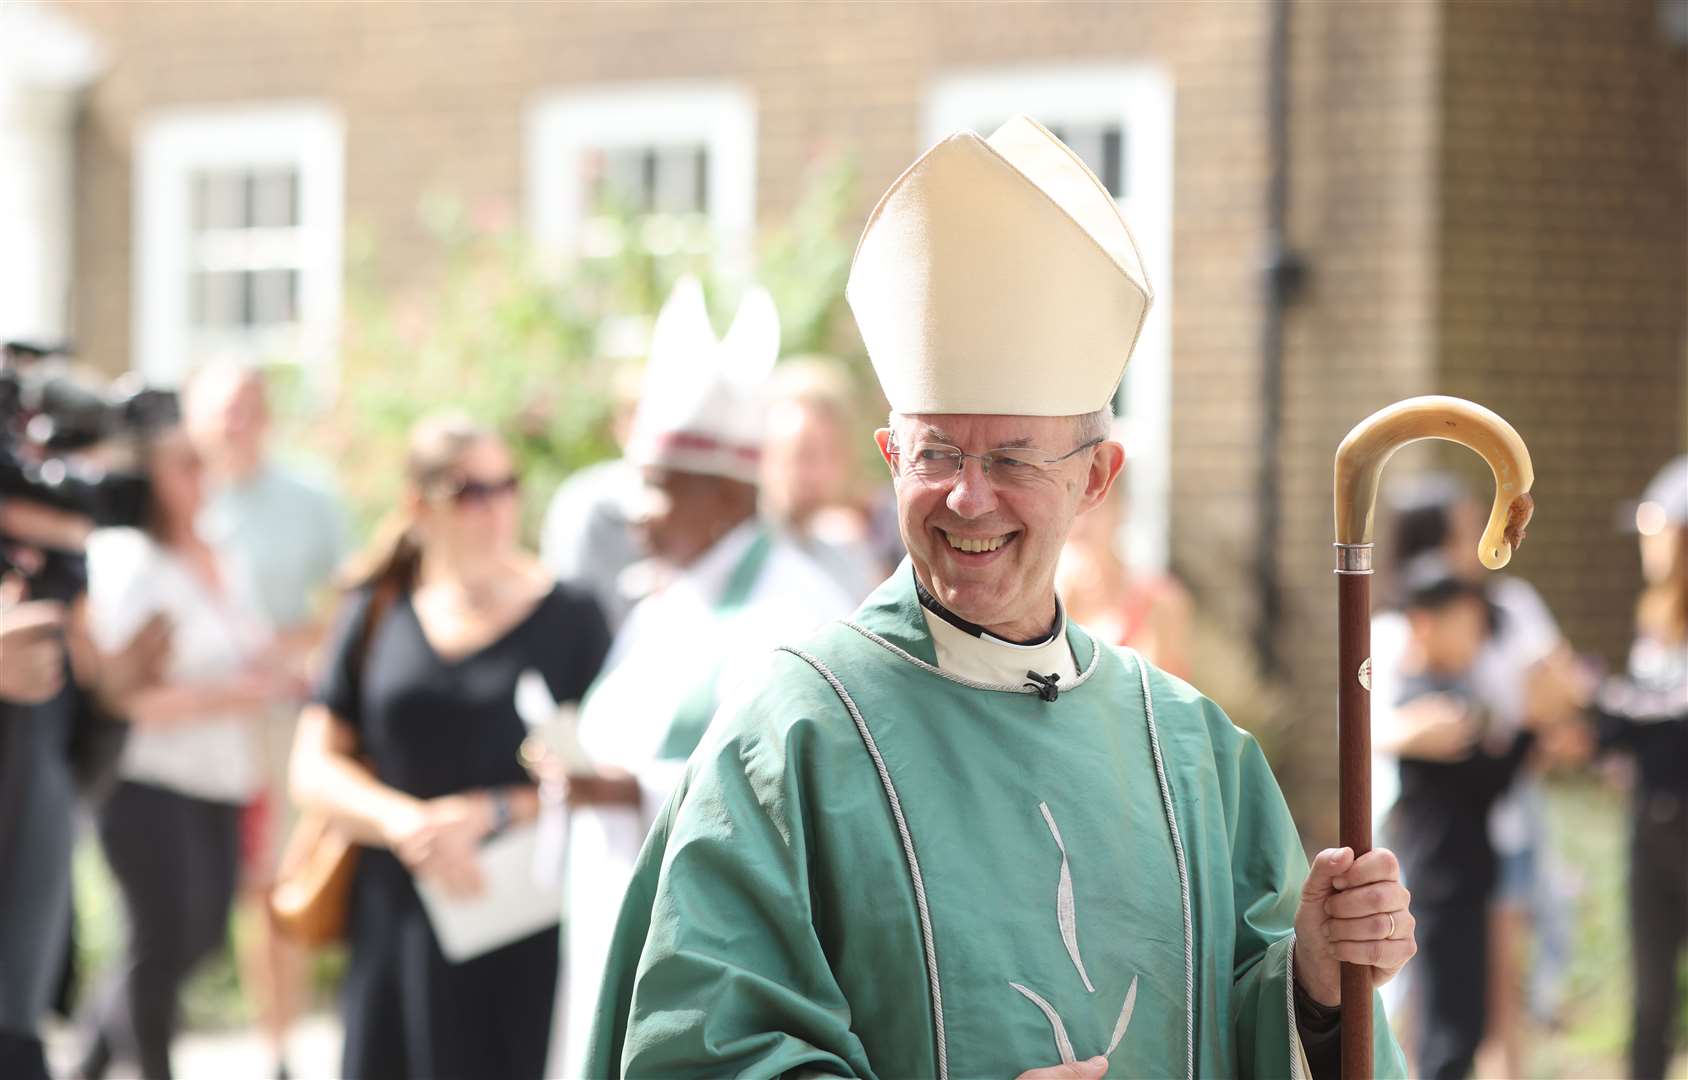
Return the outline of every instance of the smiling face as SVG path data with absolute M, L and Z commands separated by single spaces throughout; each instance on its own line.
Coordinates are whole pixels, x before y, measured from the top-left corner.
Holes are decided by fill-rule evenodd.
M 1027 460 L 1039 462 L 1066 454 L 1084 441 L 1074 417 L 931 415 L 893 416 L 894 427 L 876 433 L 882 451 L 893 472 L 901 534 L 922 584 L 949 610 L 1007 640 L 1029 640 L 1049 632 L 1055 613 L 1054 571 L 1074 517 L 1095 507 L 1106 496 L 1123 463 L 1123 448 L 1116 442 L 1102 442 L 1028 478 L 1011 483 L 985 475 L 980 461 L 968 458 L 956 475 L 936 484 L 912 474 L 906 454 L 921 443 L 945 443 L 972 455 L 1009 447 L 1023 448 Z

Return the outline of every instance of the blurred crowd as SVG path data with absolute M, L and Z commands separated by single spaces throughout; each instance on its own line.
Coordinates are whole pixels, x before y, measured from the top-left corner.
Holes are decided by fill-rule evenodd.
M 346 1077 L 576 1075 L 614 920 L 640 848 L 719 702 L 770 647 L 848 614 L 903 558 L 894 505 L 865 433 L 872 427 L 847 372 L 825 357 L 778 359 L 778 323 L 766 294 L 750 293 L 725 336 L 714 335 L 696 282 L 682 282 L 658 319 L 643 380 L 625 379 L 614 428 L 625 455 L 576 472 L 550 499 L 537 552 L 521 536 L 522 475 L 501 433 L 451 411 L 428 415 L 410 433 L 402 496 L 361 551 L 331 482 L 277 460 L 264 371 L 231 361 L 197 370 L 175 395 L 101 399 L 102 437 L 84 446 L 42 437 L 43 422 L 68 413 L 45 388 L 56 360 L 24 345 L 8 349 L 0 420 L 0 1076 L 47 1076 L 40 1024 L 62 1001 L 72 930 L 71 856 L 85 808 L 125 910 L 123 955 L 108 971 L 83 973 L 75 1076 L 169 1077 L 184 980 L 228 939 L 234 911 L 241 988 L 253 1003 L 279 1076 L 287 1076 L 287 1034 L 305 999 L 306 943 L 342 937 L 350 953 L 340 993 Z M 1631 542 L 1639 544 L 1644 580 L 1628 667 L 1608 674 L 1574 651 L 1538 592 L 1520 577 L 1487 575 L 1475 559 L 1483 511 L 1453 478 L 1423 475 L 1392 489 L 1384 606 L 1373 627 L 1377 822 L 1412 888 L 1421 951 L 1391 1005 L 1420 1076 L 1521 1076 L 1528 1027 L 1555 1021 L 1573 934 L 1544 805 L 1543 772 L 1598 766 L 1630 788 L 1631 1075 L 1662 1078 L 1670 1059 L 1688 917 L 1688 458 L 1676 459 L 1625 513 Z M 1108 503 L 1080 521 L 1059 566 L 1058 591 L 1071 617 L 1177 675 L 1192 677 L 1194 602 L 1177 581 L 1124 560 L 1125 504 L 1118 487 Z M 350 841 L 344 908 L 321 933 L 278 911 L 276 886 L 321 849 L 312 817 Z

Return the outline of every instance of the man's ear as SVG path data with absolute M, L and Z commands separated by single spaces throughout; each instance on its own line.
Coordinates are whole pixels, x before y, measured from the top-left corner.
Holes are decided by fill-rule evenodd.
M 1085 487 L 1078 510 L 1079 514 L 1087 512 L 1099 505 L 1105 500 L 1122 471 L 1125 457 L 1124 447 L 1119 443 L 1111 440 L 1100 443 L 1093 454 L 1085 478 Z
M 889 447 L 892 434 L 890 428 L 878 428 L 873 435 L 881 455 L 887 466 L 895 475 L 895 469 L 893 464 Z

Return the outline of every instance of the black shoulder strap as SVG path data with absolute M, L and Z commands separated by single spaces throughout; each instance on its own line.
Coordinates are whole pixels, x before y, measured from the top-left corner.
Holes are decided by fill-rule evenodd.
M 349 672 L 352 678 L 353 700 L 361 704 L 364 669 L 375 632 L 399 593 L 401 585 L 396 575 L 389 574 L 376 581 L 372 586 L 370 601 L 366 608 L 350 659 Z

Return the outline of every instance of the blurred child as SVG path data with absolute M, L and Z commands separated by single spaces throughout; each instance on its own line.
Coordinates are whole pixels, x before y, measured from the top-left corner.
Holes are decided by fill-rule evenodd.
M 1391 493 L 1390 572 L 1394 579 L 1419 555 L 1437 552 L 1457 575 L 1481 591 L 1494 612 L 1491 631 L 1468 673 L 1471 692 L 1483 705 L 1493 739 L 1528 725 L 1564 738 L 1554 748 L 1571 751 L 1586 690 L 1576 659 L 1542 596 L 1522 577 L 1484 570 L 1476 555 L 1488 511 L 1455 476 L 1430 472 L 1397 486 Z M 1549 839 L 1544 790 L 1537 770 L 1525 767 L 1492 806 L 1487 827 L 1496 858 L 1496 881 L 1489 897 L 1490 992 L 1485 1037 L 1478 1054 L 1478 1075 L 1510 1078 L 1522 1075 L 1529 1016 L 1551 1023 L 1558 1011 L 1572 942 L 1570 905 Z M 1375 819 L 1382 823 L 1398 792 L 1399 763 L 1380 749 L 1391 744 L 1387 730 L 1397 722 L 1391 705 L 1400 699 L 1398 673 L 1410 641 L 1407 619 L 1397 610 L 1376 615 L 1372 635 L 1374 724 L 1379 732 L 1373 784 Z M 1411 968 L 1406 977 L 1383 989 L 1397 1025 L 1410 1024 Z
M 1395 708 L 1386 750 L 1400 757 L 1400 793 L 1388 823 L 1393 846 L 1402 860 L 1404 879 L 1413 892 L 1420 952 L 1415 982 L 1419 995 L 1417 1062 L 1420 1076 L 1453 1080 L 1469 1075 L 1487 1021 L 1489 902 L 1497 877 L 1498 860 L 1487 826 L 1490 809 L 1518 772 L 1533 741 L 1533 733 L 1496 724 L 1472 677 L 1477 659 L 1498 618 L 1478 585 L 1461 576 L 1440 553 L 1431 552 L 1408 562 L 1400 578 L 1409 638 L 1394 701 L 1378 704 Z

